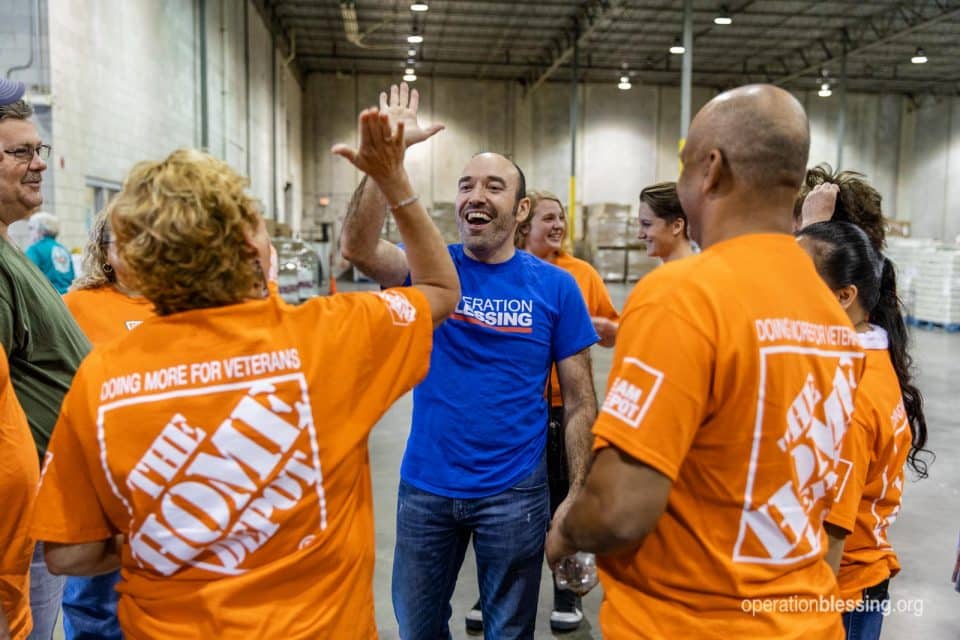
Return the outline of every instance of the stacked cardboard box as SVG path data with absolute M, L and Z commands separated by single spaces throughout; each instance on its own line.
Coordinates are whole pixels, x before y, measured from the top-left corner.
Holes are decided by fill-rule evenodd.
M 628 264 L 627 281 L 634 282 L 640 279 L 654 268 L 660 264 L 659 258 L 652 258 L 647 256 L 645 247 L 639 246 L 631 248 L 628 253 Z
M 888 237 L 885 254 L 893 263 L 896 268 L 898 293 L 905 306 L 908 316 L 915 316 L 916 298 L 916 286 L 918 282 L 919 265 L 923 256 L 935 251 L 937 244 L 933 239 L 915 239 L 896 237 Z
M 594 266 L 606 281 L 626 281 L 628 277 L 628 247 L 635 238 L 636 232 L 631 235 L 630 223 L 633 218 L 630 205 L 611 203 L 600 203 L 584 206 L 586 219 L 588 255 L 590 255 Z
M 460 241 L 454 202 L 438 202 L 434 202 L 433 208 L 428 210 L 434 222 L 440 231 L 445 241 L 449 243 L 459 243 Z
M 948 325 L 960 325 L 960 251 L 954 248 L 943 247 L 922 253 L 917 268 L 917 276 L 913 284 L 915 298 L 913 316 L 919 321 Z

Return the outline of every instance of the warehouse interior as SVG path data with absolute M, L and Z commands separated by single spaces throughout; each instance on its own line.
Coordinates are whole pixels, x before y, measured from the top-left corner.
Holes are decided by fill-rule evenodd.
M 449 241 L 456 241 L 453 204 L 460 169 L 473 154 L 488 150 L 503 153 L 523 167 L 528 185 L 559 194 L 571 210 L 573 248 L 601 272 L 619 309 L 634 283 L 657 265 L 636 239 L 637 194 L 647 185 L 678 178 L 678 151 L 691 116 L 719 91 L 750 83 L 772 83 L 792 92 L 808 112 L 812 139 L 809 163 L 862 172 L 881 194 L 889 231 L 888 254 L 898 267 L 904 301 L 913 321 L 913 354 L 936 457 L 928 479 L 907 482 L 902 512 L 890 535 L 904 567 L 891 586 L 891 597 L 910 611 L 895 611 L 884 621 L 884 638 L 956 639 L 960 631 L 955 610 L 959 596 L 950 581 L 960 527 L 960 427 L 953 384 L 960 375 L 960 0 L 841 0 L 427 0 L 34 0 L 0 0 L 0 74 L 25 83 L 44 139 L 54 147 L 43 184 L 44 208 L 61 219 L 60 241 L 79 256 L 93 220 L 137 161 L 162 158 L 177 147 L 199 147 L 224 160 L 250 180 L 249 190 L 261 203 L 281 257 L 280 290 L 292 302 L 336 290 L 370 289 L 374 286 L 339 256 L 336 242 L 349 200 L 361 177 L 354 167 L 329 152 L 334 143 L 357 144 L 357 114 L 402 79 L 421 93 L 420 122 L 445 124 L 446 130 L 410 151 L 405 162 L 414 188 Z M 412 410 L 409 394 L 388 412 L 370 438 L 377 538 L 376 613 L 381 639 L 398 638 L 390 597 L 397 477 Z M 470 552 L 453 601 L 452 634 L 466 639 L 462 618 L 477 595 Z M 585 625 L 565 638 L 599 638 L 600 588 L 584 599 Z M 613 353 L 594 347 L 594 374 L 598 394 L 604 389 Z M 542 588 L 537 638 L 549 638 L 550 590 Z M 27 242 L 26 223 L 16 223 L 9 232 L 21 245 Z

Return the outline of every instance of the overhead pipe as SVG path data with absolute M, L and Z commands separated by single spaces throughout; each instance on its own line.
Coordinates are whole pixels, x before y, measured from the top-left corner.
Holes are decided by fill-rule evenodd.
M 249 0 L 243 0 L 244 34 L 244 70 L 245 92 L 245 142 L 246 164 L 246 176 L 252 176 L 251 132 L 251 103 L 250 68 L 250 43 L 249 20 Z
M 278 170 L 277 135 L 277 129 L 276 125 L 277 115 L 277 61 L 276 50 L 277 46 L 276 35 L 271 32 L 271 84 L 272 88 L 271 111 L 271 173 L 272 177 L 271 194 L 273 214 L 273 219 L 279 222 L 279 210 L 277 198 L 278 194 L 277 188 Z
M 579 63 L 579 24 L 575 24 L 574 30 L 570 95 L 570 142 L 571 146 L 568 212 L 570 233 L 568 234 L 571 248 L 575 248 L 576 234 L 576 188 L 577 128 L 579 116 L 579 96 L 578 85 Z
M 684 5 L 683 34 L 683 42 L 684 50 L 682 62 L 681 83 L 681 102 L 680 147 L 681 151 L 686 140 L 691 118 L 693 50 L 693 0 L 685 0 Z
M 844 40 L 841 64 L 840 93 L 838 121 L 837 148 L 837 152 L 836 171 L 842 170 L 843 164 L 843 150 L 845 138 L 847 102 L 847 44 Z
M 39 0 L 34 0 L 32 4 L 32 27 L 31 40 L 28 61 L 24 64 L 11 67 L 6 71 L 6 78 L 11 78 L 13 72 L 29 69 L 33 67 L 35 56 L 35 50 L 39 45 L 40 39 L 39 12 L 40 14 Z
M 393 23 L 395 19 L 391 18 L 382 21 L 363 34 L 360 33 L 358 20 L 354 1 L 345 1 L 340 3 L 341 16 L 344 26 L 345 37 L 348 42 L 360 48 L 371 49 L 394 49 L 393 45 L 370 45 L 363 42 L 364 38 L 389 23 Z
M 208 91 L 208 52 L 206 26 L 206 11 L 207 5 L 206 0 L 197 0 L 198 18 L 200 69 L 200 147 L 205 151 L 209 151 L 209 121 L 208 104 L 209 100 Z

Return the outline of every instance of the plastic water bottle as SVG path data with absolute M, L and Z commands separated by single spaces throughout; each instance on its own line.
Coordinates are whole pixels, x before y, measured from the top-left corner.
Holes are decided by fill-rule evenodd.
M 591 553 L 578 552 L 560 560 L 554 574 L 556 584 L 558 588 L 570 590 L 580 596 L 584 595 L 598 584 L 598 575 L 595 555 Z

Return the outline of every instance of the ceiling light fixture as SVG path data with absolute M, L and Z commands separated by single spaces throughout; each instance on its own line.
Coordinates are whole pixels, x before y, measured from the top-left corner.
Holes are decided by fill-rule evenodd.
M 685 52 L 685 47 L 681 43 L 680 39 L 678 38 L 674 40 L 674 44 L 670 47 L 669 52 L 674 55 L 683 55 Z
M 416 34 L 412 34 L 407 37 L 407 42 L 410 44 L 421 44 L 424 40 L 423 36 Z
M 724 26 L 732 24 L 733 20 L 729 10 L 726 6 L 721 6 L 719 15 L 714 18 L 714 24 Z
M 417 80 L 417 76 L 412 73 L 408 73 L 403 76 L 403 80 L 406 82 L 413 82 Z
M 818 96 L 824 98 L 831 97 L 832 93 L 829 82 L 823 82 L 819 91 L 818 92 Z
M 429 7 L 427 3 L 423 2 L 416 3 L 412 3 L 410 6 L 410 10 L 416 12 L 424 12 L 428 11 Z
M 911 63 L 916 64 L 923 64 L 928 62 L 928 59 L 923 49 L 918 47 L 914 55 L 911 59 Z
M 408 75 L 415 75 L 415 69 L 412 67 L 407 67 L 405 70 L 405 74 Z
M 625 75 L 622 75 L 618 84 L 618 89 L 625 91 L 631 89 L 632 85 L 629 80 L 629 76 Z
M 414 57 L 416 54 L 416 50 L 412 48 L 410 48 L 407 53 L 408 53 L 408 57 Z

